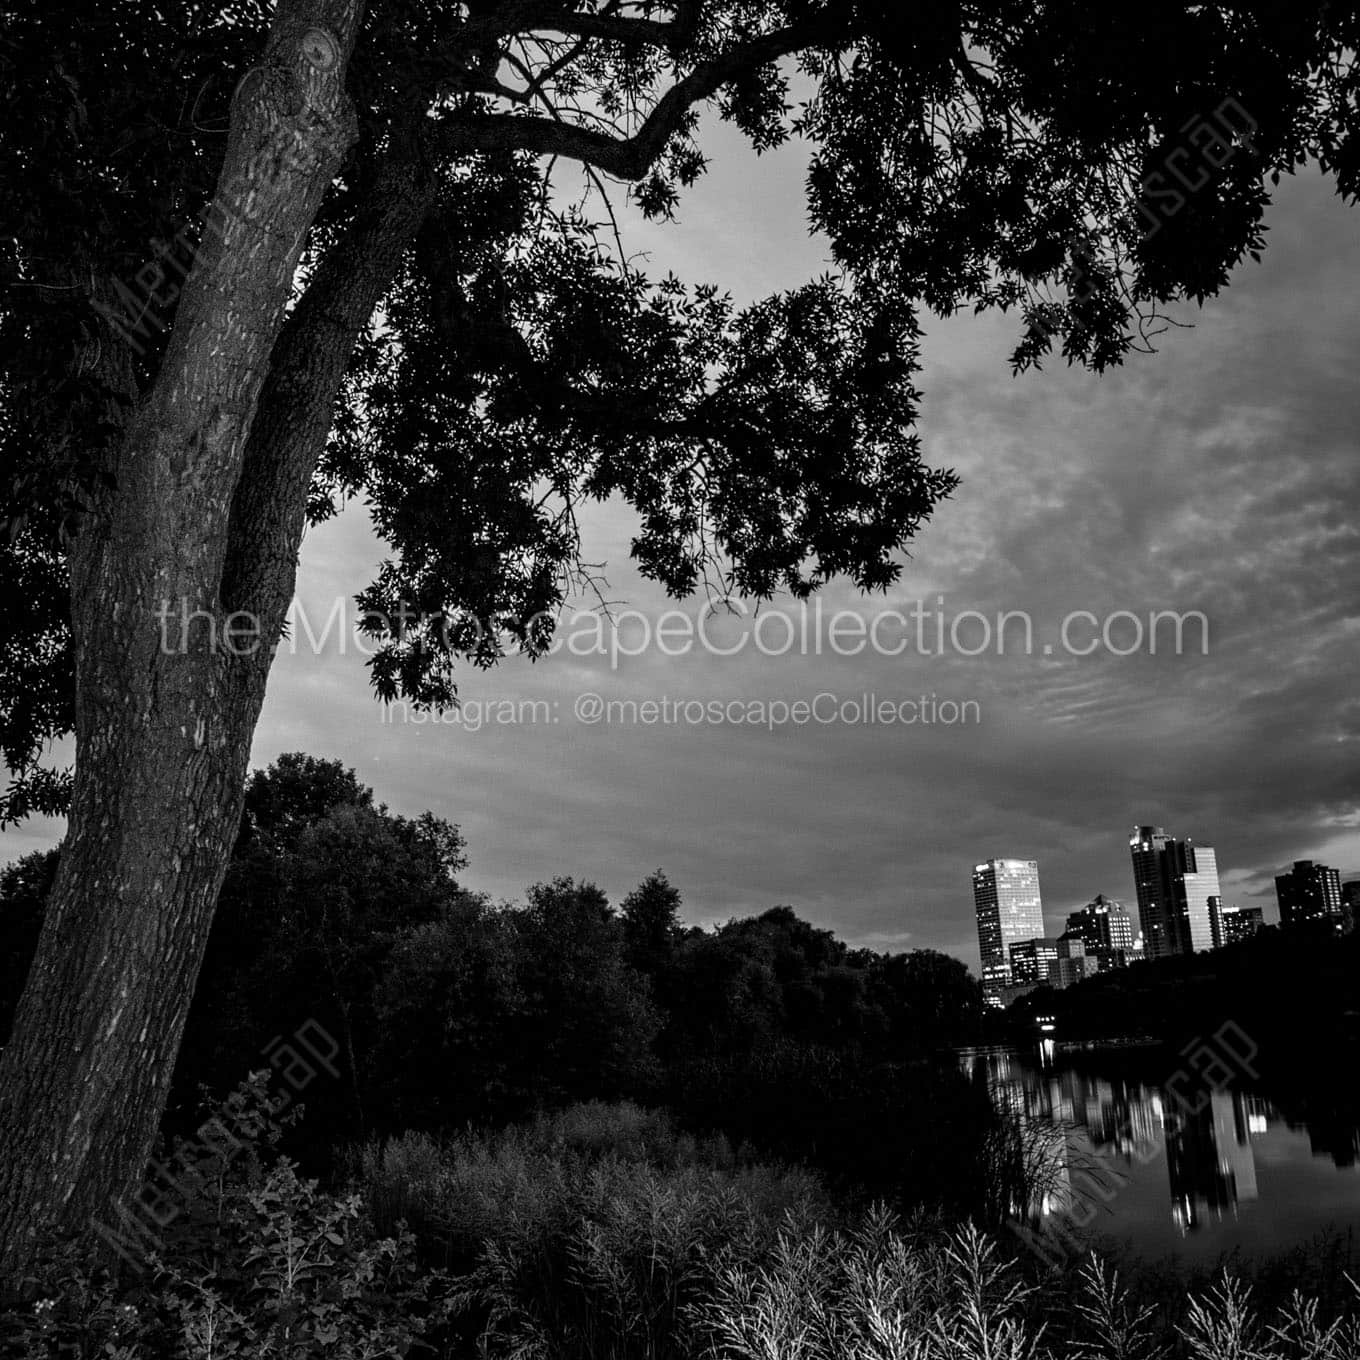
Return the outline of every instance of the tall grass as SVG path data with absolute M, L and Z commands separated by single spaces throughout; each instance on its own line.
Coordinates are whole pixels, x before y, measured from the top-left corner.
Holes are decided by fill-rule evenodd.
M 1156 1324 L 1155 1309 L 1141 1302 L 1104 1262 L 1090 1257 L 1081 1266 L 1068 1307 L 1059 1313 L 1045 1283 L 1028 1283 L 988 1236 L 972 1224 L 942 1234 L 936 1225 L 901 1227 L 889 1212 L 877 1210 L 849 1232 L 828 1232 L 820 1228 L 782 1234 L 772 1258 L 765 1263 L 734 1262 L 721 1271 L 713 1292 L 691 1315 L 701 1354 L 714 1360 L 1060 1360 L 1356 1360 L 1360 1355 L 1359 1289 L 1352 1280 L 1350 1312 L 1329 1318 L 1311 1298 L 1296 1290 L 1271 1316 L 1256 1307 L 1250 1286 L 1226 1273 L 1204 1293 L 1186 1298 L 1178 1320 L 1167 1329 Z
M 760 1165 L 720 1136 L 700 1138 L 678 1131 L 667 1115 L 627 1105 L 588 1104 L 497 1133 L 470 1133 L 441 1142 L 417 1134 L 365 1146 L 356 1160 L 360 1179 L 376 1224 L 410 1223 L 433 1261 L 460 1271 L 457 1302 L 464 1316 L 474 1321 L 484 1354 L 509 1357 L 550 1356 L 570 1360 L 660 1359 L 690 1354 L 687 1314 L 711 1289 L 720 1259 L 764 1260 L 782 1233 L 835 1219 L 818 1179 L 801 1169 Z
M 1070 1279 L 1037 1275 L 1008 1247 L 979 1227 L 920 1212 L 902 1218 L 882 1206 L 856 1214 L 834 1210 L 816 1177 L 803 1170 L 759 1164 L 721 1138 L 697 1139 L 678 1132 L 668 1116 L 630 1106 L 588 1105 L 519 1128 L 437 1142 L 419 1135 L 368 1145 L 356 1162 L 372 1212 L 385 1232 L 403 1217 L 454 1272 L 454 1304 L 465 1325 L 447 1353 L 512 1360 L 1059 1360 L 1360 1360 L 1360 1331 L 1352 1284 L 1349 1310 L 1327 1309 L 1296 1291 L 1273 1313 L 1258 1307 L 1249 1284 L 1227 1275 L 1182 1298 L 1173 1316 L 1134 1293 L 1109 1266 L 1089 1258 Z M 995 1193 L 1002 1199 L 1034 1183 L 1024 1177 L 1038 1152 L 1023 1126 L 1002 1124 Z

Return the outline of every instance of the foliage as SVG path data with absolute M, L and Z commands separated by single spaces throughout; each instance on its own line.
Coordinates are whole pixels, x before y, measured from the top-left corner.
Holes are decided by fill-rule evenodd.
M 735 1358 L 795 1354 L 817 1357 L 865 1356 L 877 1360 L 918 1360 L 928 1356 L 1003 1357 L 1014 1360 L 1034 1354 L 1034 1340 L 1028 1337 L 1021 1309 L 1029 1293 L 992 1242 L 972 1227 L 946 1237 L 917 1228 L 902 1235 L 893 1216 L 878 1210 L 847 1233 L 782 1233 L 773 1260 L 767 1265 L 733 1264 L 725 1268 L 713 1298 L 699 1312 L 700 1325 L 711 1336 L 714 1355 Z
M 758 1191 L 747 1198 L 765 1205 L 761 1212 L 776 1222 L 787 1208 L 803 1202 L 825 1216 L 831 1213 L 813 1174 L 788 1170 L 766 1186 L 750 1151 L 736 1148 L 721 1134 L 697 1136 L 680 1129 L 671 1114 L 626 1103 L 612 1104 L 597 1101 L 580 1104 L 493 1132 L 470 1131 L 441 1141 L 416 1132 L 365 1144 L 356 1155 L 359 1180 L 378 1224 L 388 1228 L 403 1220 L 440 1239 L 452 1257 L 467 1256 L 512 1219 L 527 1231 L 544 1234 L 570 1222 L 573 1213 L 565 1201 L 596 1182 L 607 1189 L 612 1172 L 629 1169 L 660 1173 L 701 1172 L 719 1181 L 742 1182 L 753 1167 L 758 1174 L 749 1180 Z
M 31 959 L 36 949 L 45 911 L 45 903 L 56 871 L 57 851 L 34 852 L 6 866 L 0 873 L 0 1045 L 7 1037 Z
M 548 1104 L 595 1095 L 614 1096 L 651 1083 L 651 1049 L 658 1021 L 641 977 L 624 961 L 622 932 L 618 918 L 603 892 L 593 885 L 561 878 L 529 888 L 526 907 L 512 916 L 524 1002 L 521 1028 L 510 1039 L 523 1053 L 538 1053 L 539 1089 Z
M 625 962 L 619 921 L 597 887 L 561 879 L 532 887 L 524 907 L 493 908 L 483 900 L 465 897 L 438 922 L 404 936 L 374 999 L 381 1030 L 377 1046 L 380 1100 L 394 1117 L 389 1126 L 446 1127 L 472 1120 L 516 1118 L 575 1099 L 637 1094 L 655 1083 L 656 1061 L 652 1047 L 659 1022 L 644 978 Z
M 436 1140 L 419 1133 L 368 1143 L 353 1156 L 355 1190 L 329 1194 L 272 1155 L 266 1091 L 257 1080 L 241 1091 L 245 1151 L 230 1163 L 204 1158 L 184 1180 L 183 1212 L 165 1229 L 149 1271 L 119 1274 L 68 1244 L 46 1252 L 26 1298 L 0 1305 L 0 1355 L 6 1360 L 210 1360 L 230 1356 L 357 1360 L 412 1354 L 533 1360 L 1171 1360 L 1351 1360 L 1360 1350 L 1360 1290 L 1352 1281 L 1329 1303 L 1294 1285 L 1270 1309 L 1252 1278 L 1230 1270 L 1210 1279 L 1181 1279 L 1162 1308 L 1100 1258 L 1087 1258 L 1071 1275 L 1039 1274 L 976 1226 L 918 1213 L 904 1220 L 880 1205 L 857 1214 L 832 1206 L 815 1175 L 758 1161 L 721 1138 L 694 1139 L 663 1114 L 628 1105 L 584 1104 L 515 1128 Z
M 197 1360 L 234 1356 L 274 1356 L 284 1360 L 374 1360 L 380 1356 L 404 1356 L 441 1318 L 446 1302 L 439 1275 L 416 1268 L 413 1238 L 400 1231 L 386 1238 L 376 1235 L 357 1195 L 328 1194 L 269 1151 L 277 1135 L 261 1073 L 235 1093 L 234 1150 L 174 1158 L 173 1210 L 158 1204 L 158 1230 L 150 1253 L 130 1255 L 125 1241 L 121 1261 L 91 1255 L 87 1244 L 58 1243 L 45 1253 L 8 1311 L 0 1313 L 0 1354 L 32 1360 L 71 1356 L 125 1360 L 156 1357 Z
M 494 905 L 457 887 L 465 853 L 458 829 L 433 817 L 395 817 L 340 763 L 288 754 L 249 780 L 246 814 L 215 918 L 177 1069 L 170 1128 L 182 1128 L 204 1085 L 223 1092 L 260 1060 L 271 1040 L 311 1020 L 340 1044 L 341 1080 L 317 1082 L 307 1091 L 308 1118 L 288 1135 L 290 1151 L 322 1167 L 333 1143 L 404 1129 L 444 1130 L 475 1122 L 516 1120 L 578 1100 L 665 1099 L 695 1128 L 724 1128 L 785 1158 L 815 1157 L 839 1179 L 853 1172 L 885 1194 L 968 1186 L 966 1209 L 982 1213 L 986 1200 L 975 1173 L 989 1109 L 955 1073 L 909 1068 L 939 1046 L 972 1038 L 980 1007 L 977 986 L 960 962 L 925 950 L 893 957 L 850 948 L 782 907 L 705 932 L 680 924 L 680 894 L 660 873 L 651 876 L 614 911 L 598 887 L 564 878 L 531 887 L 523 904 Z M 24 860 L 0 878 L 0 966 L 17 993 L 36 941 L 52 857 Z M 904 1165 L 900 1147 L 905 1130 L 916 1152 Z
M 810 593 L 837 575 L 880 589 L 900 572 L 899 552 L 957 480 L 922 463 L 915 427 L 921 309 L 1002 308 L 1021 318 L 1013 364 L 1032 367 L 1054 352 L 1099 370 L 1146 346 L 1167 303 L 1215 294 L 1242 258 L 1260 253 L 1268 185 L 1309 159 L 1323 164 L 1349 199 L 1360 185 L 1353 8 L 1314 0 L 1286 7 L 1228 3 L 1090 8 L 1065 0 L 946 5 L 902 27 L 893 7 L 873 0 L 750 0 L 558 7 L 546 32 L 509 2 L 457 7 L 387 0 L 369 7 L 348 71 L 359 136 L 312 229 L 297 293 L 354 288 L 354 270 L 329 284 L 323 266 L 384 201 L 395 165 L 425 196 L 376 327 L 349 353 L 332 434 L 306 501 L 314 519 L 333 513 L 339 496 L 364 495 L 394 555 L 363 598 L 382 648 L 372 664 L 376 690 L 447 703 L 456 661 L 492 662 L 509 646 L 539 652 L 580 569 L 577 505 L 619 494 L 639 513 L 632 552 L 643 573 L 681 595 L 711 574 L 743 594 Z M 268 9 L 254 0 L 89 6 L 50 0 L 11 15 L 0 38 L 0 462 L 0 586 L 9 605 L 0 619 L 0 754 L 18 778 L 0 806 L 0 821 L 60 804 L 65 785 L 36 763 L 73 717 L 66 552 L 118 488 L 110 467 L 127 411 L 154 381 L 221 154 L 234 88 L 258 56 Z M 830 239 L 836 272 L 742 306 L 702 282 L 646 278 L 562 181 L 561 165 L 629 180 L 641 211 L 665 218 L 708 163 L 698 132 L 708 103 L 760 152 L 798 135 L 810 146 L 809 224 Z
M 1158 1360 L 1184 1356 L 1199 1360 L 1348 1360 L 1360 1342 L 1360 1289 L 1353 1288 L 1349 1312 L 1327 1318 L 1314 1301 L 1297 1292 L 1272 1316 L 1255 1309 L 1249 1287 L 1226 1273 L 1204 1294 L 1181 1298 L 1177 1325 L 1168 1333 L 1154 1326 L 1151 1312 L 1103 1261 L 1091 1257 L 1081 1266 L 1072 1307 L 1060 1312 L 1051 1282 L 1030 1285 L 996 1243 L 972 1225 L 945 1231 L 939 1224 L 900 1223 L 878 1210 L 847 1231 L 785 1232 L 771 1261 L 729 1263 L 712 1295 L 693 1315 L 709 1342 L 704 1353 L 716 1360 L 765 1360 L 792 1356 L 802 1360 L 1051 1360 Z
M 628 964 L 651 980 L 654 987 L 665 976 L 673 962 L 683 931 L 680 915 L 682 897 L 662 871 L 657 870 L 624 898 L 620 906 L 625 958 Z
M 1141 962 L 1127 969 L 1112 970 L 1064 990 L 1035 993 L 1016 1002 L 1008 1015 L 1022 1024 L 1039 1011 L 1053 1015 L 1064 1038 L 1091 1039 L 1142 1034 L 1179 1045 L 1211 1033 L 1229 1021 L 1238 1027 L 1271 1063 L 1286 1071 L 1309 1053 L 1320 1030 L 1338 1039 L 1360 1039 L 1355 1020 L 1360 1011 L 1360 931 L 1336 939 L 1270 926 L 1251 937 L 1211 952 Z
M 443 918 L 460 898 L 454 875 L 467 863 L 458 828 L 428 813 L 411 820 L 392 814 L 339 762 L 287 754 L 249 780 L 242 828 L 221 894 L 182 1048 L 178 1106 L 191 1102 L 201 1082 L 223 1089 L 254 1063 L 270 1040 L 310 1018 L 345 1046 L 346 1080 L 309 1093 L 316 1117 L 331 1124 L 333 1137 L 363 1123 L 363 1095 L 377 1028 L 371 997 L 387 971 L 389 957 L 404 933 Z
M 982 1009 L 979 987 L 960 961 L 925 949 L 902 955 L 880 955 L 868 950 L 853 951 L 829 933 L 799 919 L 791 908 L 782 905 L 755 917 L 732 921 L 711 933 L 691 932 L 673 949 L 671 967 L 662 974 L 681 1001 L 674 1009 L 666 1035 L 667 1051 L 677 1057 L 754 1052 L 787 1040 L 811 1046 L 864 1049 L 879 1055 L 906 1055 L 971 1038 Z
M 176 1316 L 185 1351 L 191 1357 L 231 1354 L 353 1358 L 407 1354 L 426 1324 L 432 1277 L 416 1273 L 410 1237 L 374 1240 L 363 1227 L 359 1198 L 324 1195 L 313 1181 L 300 1180 L 291 1166 L 284 1162 L 241 1202 L 228 1201 L 219 1222 L 220 1244 L 211 1257 L 156 1261 L 162 1304 Z
M 607 1357 L 686 1355 L 684 1315 L 713 1286 L 715 1263 L 729 1253 L 743 1259 L 764 1259 L 782 1228 L 835 1217 L 815 1177 L 800 1170 L 757 1164 L 720 1137 L 693 1139 L 661 1113 L 594 1103 L 493 1134 L 468 1133 L 441 1144 L 414 1135 L 363 1148 L 361 1182 L 379 1223 L 407 1217 L 440 1257 L 463 1269 L 456 1282 L 458 1305 L 481 1331 L 480 1346 L 491 1355 L 542 1354 L 569 1360 L 603 1360 Z

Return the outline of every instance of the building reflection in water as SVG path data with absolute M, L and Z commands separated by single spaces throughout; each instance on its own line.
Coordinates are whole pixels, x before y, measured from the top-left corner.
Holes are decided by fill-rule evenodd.
M 1064 1213 L 1080 1224 L 1092 1221 L 1106 1205 L 1112 1205 L 1136 1167 L 1165 1157 L 1172 1221 L 1184 1235 L 1257 1199 L 1258 1189 L 1252 1139 L 1264 1134 L 1279 1117 L 1274 1107 L 1256 1096 L 1228 1090 L 1205 1090 L 1173 1096 L 1167 1089 L 1056 1067 L 1052 1040 L 1044 1040 L 1033 1057 L 996 1049 L 964 1054 L 964 1071 L 975 1081 L 985 1082 L 995 1101 L 1014 1111 L 1024 1129 L 1036 1175 L 1032 1202 L 1017 1209 L 1036 1219 Z
M 1237 1092 L 1215 1091 L 1206 1093 L 1201 1106 L 1180 1111 L 1165 1132 L 1165 1144 L 1174 1222 L 1184 1234 L 1201 1226 L 1207 1213 L 1220 1217 L 1235 1210 L 1238 1203 L 1254 1201 L 1258 1195 L 1255 1161 L 1251 1145 L 1252 1132 L 1266 1132 L 1273 1112 L 1261 1102 Z

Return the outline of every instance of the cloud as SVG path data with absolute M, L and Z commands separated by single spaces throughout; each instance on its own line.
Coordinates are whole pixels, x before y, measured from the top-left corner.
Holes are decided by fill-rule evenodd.
M 1271 903 L 1277 867 L 1311 854 L 1360 874 L 1360 707 L 1354 679 L 1360 628 L 1360 470 L 1355 433 L 1360 427 L 1360 317 L 1352 306 L 1360 255 L 1356 218 L 1311 174 L 1281 185 L 1264 264 L 1240 271 L 1229 292 L 1163 338 L 1161 351 L 1100 378 L 1062 367 L 1013 379 L 1005 365 L 1015 323 L 994 316 L 930 322 L 925 347 L 923 439 L 928 460 L 960 470 L 964 484 L 921 535 L 890 597 L 863 602 L 838 585 L 827 592 L 826 610 L 925 604 L 948 612 L 1026 610 L 1047 640 L 1070 611 L 1202 611 L 1209 622 L 1209 654 L 939 656 L 639 657 L 614 669 L 601 657 L 511 663 L 462 677 L 463 697 L 555 703 L 554 720 L 483 728 L 383 722 L 358 654 L 281 657 L 253 751 L 257 764 L 293 748 L 346 759 L 398 811 L 431 808 L 463 825 L 473 858 L 468 883 L 500 897 L 562 872 L 596 880 L 617 898 L 660 865 L 682 891 L 690 918 L 710 922 L 783 902 L 860 944 L 945 948 L 976 962 L 969 877 L 974 862 L 997 854 L 1038 858 L 1050 922 L 1099 892 L 1131 900 L 1127 829 L 1148 820 L 1216 846 L 1230 898 Z M 800 152 L 796 147 L 758 161 L 725 159 L 683 206 L 679 227 L 638 227 L 629 239 L 652 253 L 651 271 L 713 278 L 747 297 L 799 282 L 823 269 L 827 250 L 799 226 Z M 815 695 L 975 698 L 983 716 L 977 726 L 580 725 L 570 705 L 586 689 L 611 700 L 811 700 Z M 317 617 L 368 582 L 383 553 L 358 505 L 307 536 L 298 591 Z M 611 595 L 654 617 L 673 605 L 629 568 L 627 507 L 600 506 L 586 523 L 590 558 L 608 557 Z M 3 838 L 5 853 L 36 844 L 32 830 Z

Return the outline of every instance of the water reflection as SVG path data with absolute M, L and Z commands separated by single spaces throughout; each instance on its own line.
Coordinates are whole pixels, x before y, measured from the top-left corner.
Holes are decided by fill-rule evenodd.
M 1143 1250 L 1173 1249 L 1212 1237 L 1215 1247 L 1277 1248 L 1303 1239 L 1333 1224 L 1360 1223 L 1360 1124 L 1334 1083 L 1324 1090 L 1273 1101 L 1247 1089 L 1188 1089 L 1175 1083 L 1099 1073 L 1087 1060 L 1080 1068 L 1067 1062 L 1049 1038 L 1027 1051 L 987 1050 L 963 1054 L 964 1072 L 987 1087 L 995 1103 L 1013 1111 L 1024 1132 L 1033 1194 L 1017 1211 L 1034 1223 L 1053 1221 L 1090 1233 L 1129 1237 Z M 1268 1212 L 1255 1207 L 1264 1198 L 1272 1202 Z
M 1222 1215 L 1233 1210 L 1240 1202 L 1258 1199 L 1258 1186 L 1247 1105 L 1252 1098 L 1235 1092 L 1215 1091 L 1207 1093 L 1206 1108 L 1181 1114 L 1166 1130 L 1165 1143 L 1173 1219 L 1183 1233 L 1201 1227 L 1206 1214 Z M 1260 1101 L 1251 1115 L 1262 1133 L 1268 1129 L 1272 1114 L 1271 1108 Z

